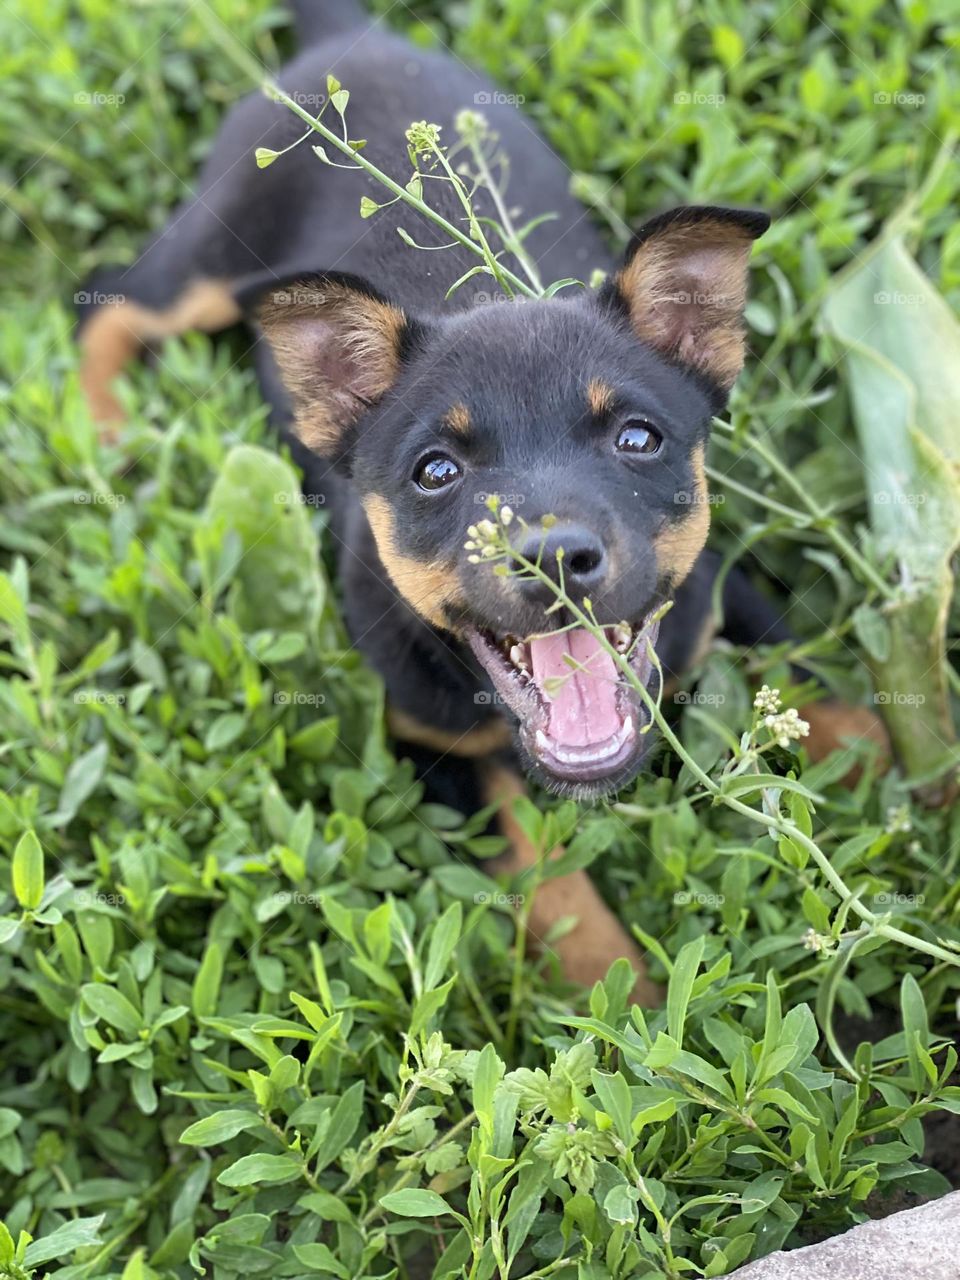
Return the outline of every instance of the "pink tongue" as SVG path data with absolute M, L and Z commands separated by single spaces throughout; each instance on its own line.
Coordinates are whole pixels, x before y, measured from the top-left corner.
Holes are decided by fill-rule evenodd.
M 617 669 L 612 659 L 587 630 L 574 629 L 528 641 L 533 677 L 544 699 L 548 714 L 547 735 L 565 746 L 586 746 L 604 741 L 621 729 L 621 719 L 617 709 Z M 545 681 L 554 681 L 548 689 L 544 688 Z

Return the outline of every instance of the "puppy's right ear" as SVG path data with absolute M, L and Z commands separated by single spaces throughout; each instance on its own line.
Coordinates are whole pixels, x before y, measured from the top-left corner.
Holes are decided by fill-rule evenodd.
M 336 455 L 352 425 L 368 407 L 378 401 L 396 380 L 402 363 L 421 331 L 421 326 L 361 279 L 341 274 L 303 276 L 262 293 L 252 311 L 273 351 L 284 384 L 294 404 L 294 431 L 306 446 L 319 454 Z

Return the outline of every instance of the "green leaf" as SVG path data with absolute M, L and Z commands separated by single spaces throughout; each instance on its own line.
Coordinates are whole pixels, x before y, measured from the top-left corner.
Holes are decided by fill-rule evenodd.
M 237 740 L 245 729 L 246 719 L 242 714 L 235 712 L 229 712 L 221 715 L 214 720 L 209 727 L 204 739 L 204 746 L 206 751 L 211 754 L 222 750 Z
M 98 1017 L 128 1037 L 132 1038 L 137 1037 L 144 1024 L 140 1014 L 125 996 L 115 988 L 101 983 L 88 983 L 81 987 L 81 993 L 88 1008 Z
M 216 1012 L 223 971 L 223 957 L 219 943 L 211 941 L 205 952 L 193 984 L 191 996 L 191 1004 L 194 1013 L 198 1018 L 212 1016 Z
M 293 1157 L 286 1155 L 278 1155 L 263 1153 L 258 1153 L 241 1157 L 218 1175 L 217 1181 L 224 1186 L 233 1187 L 251 1186 L 266 1183 L 282 1183 L 291 1181 L 300 1175 L 300 1165 Z
M 263 1125 L 260 1117 L 254 1112 L 228 1108 L 196 1121 L 190 1125 L 181 1133 L 179 1141 L 184 1144 L 192 1146 L 214 1146 L 222 1143 L 242 1132 Z
M 637 1201 L 637 1193 L 634 1189 L 623 1184 L 617 1184 L 607 1194 L 603 1202 L 603 1209 L 607 1216 L 612 1222 L 624 1224 L 632 1227 L 636 1225 L 638 1216 Z
M 337 1158 L 354 1136 L 363 1112 L 364 1080 L 357 1081 L 339 1098 L 333 1112 L 328 1130 L 317 1154 L 315 1172 L 319 1173 Z
M 338 1260 L 327 1246 L 321 1243 L 293 1244 L 293 1252 L 298 1262 L 309 1270 L 326 1273 L 337 1277 L 341 1280 L 350 1280 L 351 1272 Z
M 667 1021 L 669 1035 L 678 1045 L 682 1044 L 684 1024 L 694 982 L 704 952 L 705 938 L 701 936 L 682 947 L 676 958 L 673 971 L 670 976 L 667 997 Z
M 255 150 L 255 160 L 258 168 L 265 168 L 270 166 L 278 157 L 280 153 L 269 148 L 263 147 L 257 147 Z
M 52 1261 L 63 1263 L 78 1249 L 101 1243 L 100 1230 L 106 1215 L 101 1214 L 94 1217 L 77 1218 L 65 1223 L 50 1233 L 28 1245 L 24 1255 L 24 1262 L 28 1268 L 35 1268 Z
M 70 822 L 84 803 L 99 785 L 105 773 L 109 752 L 108 743 L 101 742 L 74 760 L 68 768 L 58 802 L 57 811 L 52 820 L 57 826 L 63 826 Z
M 447 909 L 434 926 L 431 932 L 424 974 L 424 986 L 427 991 L 437 987 L 443 977 L 450 959 L 460 938 L 462 926 L 462 909 L 459 902 L 454 902 Z
M 379 1201 L 380 1206 L 389 1212 L 404 1217 L 422 1218 L 454 1213 L 440 1194 L 428 1189 L 406 1188 L 383 1195 Z
M 618 1136 L 629 1146 L 633 1138 L 632 1123 L 632 1103 L 629 1085 L 620 1072 L 610 1075 L 594 1070 L 591 1074 L 593 1084 L 603 1109 L 612 1119 Z
M 15 896 L 19 904 L 24 910 L 33 911 L 39 907 L 42 899 L 44 886 L 44 863 L 42 847 L 33 829 L 23 832 L 14 850 L 12 862 L 12 884 Z

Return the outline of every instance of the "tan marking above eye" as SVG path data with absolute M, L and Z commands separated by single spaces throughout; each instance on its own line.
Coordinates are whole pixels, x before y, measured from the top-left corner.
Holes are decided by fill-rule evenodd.
M 589 406 L 593 414 L 599 417 L 611 409 L 614 399 L 614 391 L 609 385 L 598 379 L 592 379 L 587 385 L 587 398 Z
M 690 501 L 679 508 L 682 513 L 679 519 L 667 524 L 654 540 L 657 562 L 660 574 L 669 577 L 674 587 L 680 584 L 689 574 L 706 542 L 710 520 L 709 503 L 704 461 L 704 445 L 697 445 L 690 460 L 695 480 L 689 495 Z
M 451 407 L 442 420 L 444 425 L 460 437 L 468 434 L 471 424 L 469 410 L 465 404 L 458 402 Z
M 446 607 L 460 604 L 456 568 L 438 561 L 425 561 L 406 555 L 398 549 L 395 514 L 388 501 L 380 495 L 367 495 L 362 501 L 377 547 L 378 554 L 392 582 L 406 602 L 422 617 L 432 625 L 447 631 L 455 630 L 448 619 Z

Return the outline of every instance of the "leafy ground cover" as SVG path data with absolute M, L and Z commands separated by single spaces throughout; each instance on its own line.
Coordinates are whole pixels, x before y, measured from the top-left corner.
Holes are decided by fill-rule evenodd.
M 539 797 L 520 816 L 545 848 L 561 836 L 644 940 L 668 995 L 664 1009 L 628 1017 L 622 971 L 579 998 L 516 946 L 533 883 L 497 884 L 484 872 L 485 818 L 426 804 L 411 768 L 383 737 L 381 687 L 346 646 L 323 556 L 323 514 L 299 502 L 296 475 L 274 450 L 242 348 L 190 336 L 130 380 L 131 423 L 120 450 L 99 447 L 81 403 L 70 336 L 71 299 L 95 265 L 127 257 L 181 195 L 226 103 L 249 88 L 193 9 L 21 2 L 3 11 L 2 196 L 2 475 L 0 857 L 0 1274 L 75 1277 L 301 1276 L 644 1277 L 723 1274 L 742 1261 L 957 1184 L 956 965 L 866 929 L 800 845 L 773 840 L 728 806 L 705 804 L 693 773 L 667 751 L 616 806 L 583 811 Z M 711 452 L 715 543 L 788 598 L 801 650 L 843 695 L 925 715 L 950 690 L 951 451 L 960 393 L 926 351 L 949 348 L 960 286 L 953 131 L 960 116 L 948 6 L 738 4 L 585 6 L 481 1 L 444 10 L 391 9 L 391 22 L 489 68 L 544 127 L 615 238 L 652 208 L 679 198 L 759 203 L 778 215 L 758 254 L 750 338 L 757 353 Z M 807 768 L 785 748 L 767 759 L 773 772 L 800 778 L 789 810 L 861 906 L 931 948 L 959 944 L 960 808 L 923 808 L 861 748 L 859 783 L 840 785 L 849 757 Z M 669 709 L 685 749 L 714 778 L 736 757 L 759 682 L 787 688 L 786 652 L 744 656 L 717 646 Z M 882 607 L 896 577 L 889 537 L 899 527 L 927 533 L 940 552 L 923 563 L 948 612 L 939 683 L 891 664 L 917 636 Z M 213 8 L 268 67 L 291 46 L 282 11 L 246 0 Z M 879 401 L 887 441 L 932 439 L 923 477 L 878 478 L 877 430 L 862 410 Z M 877 284 L 830 286 L 891 225 Z M 890 386 L 938 393 L 901 414 Z M 849 332 L 872 334 L 856 365 Z M 881 328 L 849 318 L 866 304 Z

